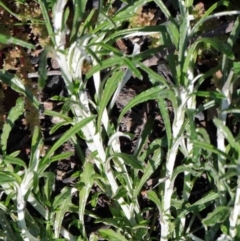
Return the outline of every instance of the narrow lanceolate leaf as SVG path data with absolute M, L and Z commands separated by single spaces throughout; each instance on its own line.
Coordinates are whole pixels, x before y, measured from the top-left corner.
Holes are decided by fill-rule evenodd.
M 144 170 L 143 176 L 141 178 L 139 182 L 135 188 L 134 190 L 133 197 L 134 198 L 136 198 L 139 194 L 143 186 L 156 169 L 158 168 L 161 163 L 163 157 L 163 153 L 162 148 L 159 147 L 159 148 L 154 151 L 154 155 L 153 155 L 152 159 L 149 160 Z
M 42 139 L 40 129 L 39 131 L 39 127 L 35 126 L 32 138 L 31 149 L 31 153 L 29 167 L 30 167 L 32 171 L 37 171 L 37 168 L 39 164 L 40 151 L 42 143 Z
M 84 126 L 95 118 L 95 116 L 90 116 L 92 117 L 88 117 L 76 124 L 66 132 L 64 134 L 61 138 L 57 140 L 48 152 L 43 159 L 40 164 L 40 173 L 50 164 L 50 160 L 52 160 L 48 158 L 52 155 L 52 153 L 58 148 L 65 142 L 80 131 L 83 126 L 84 128 Z
M 152 84 L 155 85 L 160 83 L 165 85 L 165 86 L 169 87 L 169 84 L 165 78 L 154 71 L 148 67 L 146 66 L 142 63 L 138 63 L 139 67 L 147 73 Z
M 123 159 L 124 163 L 132 167 L 132 168 L 142 170 L 143 168 L 142 163 L 133 155 L 131 155 L 123 153 L 114 153 L 112 156 L 112 158 L 119 158 Z
M 113 74 L 107 81 L 105 85 L 105 86 L 102 97 L 99 103 L 98 110 L 98 118 L 97 125 L 99 131 L 101 125 L 103 112 L 116 89 L 118 85 L 119 82 L 123 79 L 124 73 L 123 71 L 117 71 L 113 73 Z
M 240 152 L 240 147 L 239 143 L 235 141 L 235 139 L 231 132 L 228 128 L 228 127 L 223 124 L 221 120 L 215 118 L 213 121 L 217 128 L 222 132 L 224 136 L 227 140 L 232 148 L 234 148 L 234 149 L 236 152 Z
M 121 234 L 110 229 L 101 229 L 99 230 L 98 231 L 98 232 L 102 238 L 106 239 L 110 241 L 128 241 L 125 237 L 121 235 Z
M 165 148 L 169 147 L 167 145 L 167 139 L 165 135 L 165 137 L 156 139 L 151 142 L 146 151 L 143 152 L 139 158 L 141 162 L 145 161 L 145 159 L 149 156 L 151 156 L 153 152 L 160 148 Z
M 178 46 L 179 40 L 179 31 L 175 23 L 170 19 L 169 23 L 166 24 L 167 29 L 170 37 L 174 45 L 174 46 Z
M 71 118 L 68 116 L 58 112 L 49 110 L 45 110 L 44 113 L 46 115 L 48 115 L 54 117 L 59 117 L 61 119 L 65 120 L 65 121 L 70 123 L 72 122 L 72 118 Z
M 154 122 L 153 118 L 148 118 L 147 122 L 144 125 L 140 135 L 139 136 L 137 140 L 137 143 L 134 150 L 134 155 L 138 157 L 139 157 L 142 152 L 144 153 L 146 151 L 142 151 L 144 150 L 144 147 L 149 140 L 149 136 L 151 133 L 153 129 L 153 126 Z
M 41 10 L 44 18 L 46 29 L 47 27 L 48 35 L 49 35 L 51 39 L 53 44 L 55 43 L 54 39 L 54 35 L 51 21 L 49 15 L 47 1 L 45 0 L 39 0 L 38 3 L 40 4 Z
M 5 184 L 5 183 L 8 184 L 12 182 L 13 182 L 17 181 L 15 177 L 16 176 L 12 174 L 14 173 L 4 171 L 0 171 L 0 185 Z
M 35 46 L 22 40 L 15 38 L 11 36 L 7 36 L 2 34 L 0 34 L 0 43 L 3 44 L 9 45 L 11 44 L 18 45 L 25 48 L 34 49 L 35 47 Z
M 233 65 L 234 74 L 235 74 L 239 75 L 240 73 L 240 62 L 234 62 Z
M 132 72 L 134 76 L 140 79 L 142 78 L 140 71 L 137 69 L 136 64 L 133 62 L 134 61 L 128 58 L 123 58 L 123 64 L 127 66 Z
M 156 193 L 152 190 L 151 190 L 147 192 L 147 198 L 155 203 L 160 213 L 162 213 L 162 209 L 161 206 L 162 206 L 161 202 Z
M 198 171 L 200 170 L 194 170 L 191 165 L 181 165 L 179 166 L 178 167 L 174 169 L 172 177 L 172 180 L 176 180 L 174 179 L 182 172 L 188 172 L 192 174 L 194 176 L 198 176 L 202 173 Z
M 168 9 L 164 4 L 162 0 L 155 0 L 155 2 L 164 14 L 167 19 L 171 17 L 171 14 Z
M 228 6 L 229 2 L 230 1 L 221 0 L 223 1 L 218 1 L 209 8 L 207 10 L 200 19 L 195 25 L 192 30 L 191 35 L 192 36 L 198 32 L 200 27 L 204 25 L 202 24 L 206 21 L 209 21 L 207 17 L 217 8 L 218 8 L 222 5 Z
M 53 223 L 55 236 L 57 238 L 59 238 L 62 222 L 63 219 L 71 204 L 72 195 L 71 194 L 71 189 L 67 187 L 65 187 L 61 192 L 55 199 L 53 203 L 53 208 L 56 213 L 56 215 L 54 219 L 54 225 Z
M 86 207 L 88 197 L 91 191 L 92 186 L 94 182 L 95 173 L 93 164 L 90 162 L 86 162 L 83 169 L 83 173 L 80 176 L 80 186 L 79 201 L 79 219 L 81 226 L 82 235 L 86 238 L 87 237 L 86 234 L 84 222 L 85 207 Z
M 202 222 L 205 226 L 213 226 L 217 224 L 215 223 L 222 223 L 228 218 L 230 214 L 231 208 L 226 206 L 219 206 L 221 207 L 216 207 L 213 212 L 209 213 L 206 218 L 203 219 Z
M 52 157 L 51 157 L 50 161 L 52 164 L 52 162 L 61 160 L 66 159 L 74 155 L 74 152 L 68 151 L 70 152 L 64 152 L 60 154 L 56 155 Z
M 87 2 L 87 0 L 75 0 L 74 3 L 74 15 L 73 19 L 71 35 L 70 37 L 71 41 L 76 41 L 76 40 L 80 25 L 82 21 L 83 15 L 84 15 Z
M 129 4 L 125 7 L 121 9 L 121 10 L 117 12 L 113 20 L 119 20 L 121 19 L 126 21 L 126 19 L 128 19 L 133 16 L 134 16 L 134 15 L 139 7 L 142 6 L 148 2 L 150 2 L 150 0 L 134 0 L 136 1 L 131 1 L 131 4 Z
M 49 133 L 51 135 L 59 129 L 60 127 L 65 126 L 71 124 L 71 122 L 65 121 L 58 123 L 53 126 L 50 130 Z
M 201 209 L 202 205 L 204 205 L 209 202 L 211 202 L 215 200 L 219 197 L 219 194 L 212 191 L 210 191 L 207 195 L 197 201 L 191 205 L 189 209 L 191 210 L 196 209 L 199 211 L 203 210 Z
M 229 59 L 234 60 L 234 56 L 233 52 L 230 47 L 230 46 L 217 39 L 210 38 L 206 38 L 205 36 L 205 38 L 201 38 L 197 40 L 193 43 L 189 49 L 188 54 L 184 62 L 184 64 L 183 71 L 186 72 L 190 64 L 191 59 L 192 61 L 192 56 L 193 56 L 198 44 L 202 42 L 209 44 L 215 49 L 223 54 L 225 54 Z
M 24 86 L 20 79 L 15 76 L 11 74 L 10 74 L 4 70 L 0 70 L 0 81 L 5 84 L 6 84 L 12 88 L 14 90 L 19 93 L 21 93 L 28 98 L 32 102 L 35 107 L 35 108 L 39 109 L 39 107 L 40 105 L 38 100 L 37 99 L 26 86 Z
M 132 108 L 137 105 L 146 101 L 158 98 L 160 96 L 163 98 L 167 98 L 169 94 L 170 90 L 163 90 L 162 87 L 158 86 L 154 87 L 153 87 L 145 91 L 138 95 L 134 98 L 125 106 L 120 115 L 118 119 L 118 123 L 120 123 L 120 121 L 125 114 Z
M 220 100 L 226 98 L 224 95 L 224 94 L 221 93 L 216 91 L 196 91 L 198 92 L 193 92 L 192 95 L 201 96 L 199 97 L 204 97 L 208 98 L 207 97 L 211 98 L 215 100 Z
M 6 121 L 3 127 L 3 130 L 1 136 L 1 143 L 3 154 L 6 154 L 7 146 L 7 141 L 9 137 L 9 135 L 13 127 L 14 123 L 19 117 L 19 116 L 23 114 L 24 106 L 24 102 L 22 98 L 18 98 L 16 102 L 16 103 L 15 107 L 12 108 L 9 113 Z
M 108 44 L 100 42 L 101 43 L 96 43 L 95 42 L 88 44 L 88 47 L 91 47 L 98 46 L 102 49 L 108 52 L 110 52 L 120 57 L 122 56 L 122 52 L 114 47 Z
M 208 143 L 202 141 L 194 140 L 193 139 L 193 143 L 196 148 L 204 149 L 205 150 L 209 151 L 218 155 L 222 155 L 223 156 L 227 159 L 231 160 L 234 164 L 235 162 L 235 161 L 232 157 L 228 155 L 224 152 L 221 151 L 214 146 Z
M 44 180 L 43 193 L 42 192 L 43 197 L 42 199 L 46 202 L 44 203 L 46 203 L 50 205 L 52 204 L 51 200 L 52 196 L 52 194 L 54 190 L 52 187 L 54 186 L 56 177 L 55 178 L 55 173 L 48 171 L 50 172 L 45 172 L 37 178 L 42 178 L 43 176 Z
M 48 50 L 46 47 L 41 53 L 39 62 L 38 75 L 39 73 L 38 84 L 38 88 L 43 89 L 45 85 L 45 83 L 47 79 L 47 67 L 46 69 L 47 63 L 47 58 Z
M 122 58 L 118 57 L 115 56 L 114 58 L 110 58 L 106 60 L 104 60 L 99 64 L 90 69 L 86 76 L 88 80 L 94 73 L 95 73 L 102 70 L 106 69 L 113 66 L 122 66 L 123 61 Z
M 7 163 L 14 164 L 12 165 L 17 165 L 22 167 L 27 168 L 26 163 L 22 160 L 19 158 L 13 156 L 7 155 L 6 154 L 3 158 L 3 161 Z
M 179 50 L 178 59 L 180 64 L 181 62 L 181 66 L 183 66 L 182 64 L 184 61 L 185 57 L 185 53 L 187 49 L 187 45 L 188 37 L 187 39 L 188 31 L 188 19 L 184 17 L 183 19 L 182 17 L 182 21 L 179 32 L 179 47 L 178 52 Z
M 208 194 L 196 202 L 191 205 L 186 207 L 186 209 L 182 209 L 184 210 L 178 215 L 178 218 L 180 218 L 184 217 L 190 213 L 198 213 L 200 212 L 207 207 L 215 200 L 220 196 L 216 193 L 212 191 L 211 190 Z

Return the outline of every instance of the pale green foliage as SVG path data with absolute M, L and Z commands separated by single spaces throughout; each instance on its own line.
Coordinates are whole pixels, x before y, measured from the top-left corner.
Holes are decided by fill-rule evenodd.
M 1 188 L 1 196 L 7 195 L 6 200 L 0 200 L 0 239 L 13 240 L 65 240 L 98 240 L 98 235 L 108 240 L 131 241 L 164 240 L 236 240 L 240 238 L 239 229 L 240 201 L 240 173 L 239 166 L 240 155 L 239 136 L 234 137 L 226 124 L 226 113 L 239 113 L 239 107 L 232 105 L 234 96 L 238 97 L 239 93 L 232 88 L 239 77 L 239 64 L 235 61 L 232 48 L 239 34 L 239 18 L 236 19 L 233 29 L 227 42 L 223 43 L 214 38 L 199 38 L 189 45 L 190 41 L 204 22 L 219 15 L 213 12 L 221 3 L 226 5 L 225 1 L 211 7 L 194 26 L 190 25 L 193 18 L 190 11 L 193 1 L 177 1 L 180 9 L 179 15 L 175 20 L 161 0 L 154 0 L 169 22 L 160 26 L 118 30 L 129 16 L 134 14 L 137 8 L 150 1 L 139 0 L 129 3 L 112 17 L 107 15 L 109 9 L 100 1 L 100 11 L 94 10 L 85 17 L 86 0 L 72 1 L 75 10 L 71 30 L 65 27 L 69 13 L 65 0 L 54 1 L 52 20 L 48 14 L 49 3 L 39 0 L 44 19 L 55 50 L 47 48 L 42 56 L 39 72 L 39 87 L 43 88 L 46 78 L 46 63 L 47 51 L 53 51 L 59 64 L 69 97 L 63 99 L 66 109 L 60 113 L 45 111 L 45 115 L 61 117 L 63 121 L 52 128 L 51 134 L 63 125 L 72 125 L 52 146 L 44 156 L 40 155 L 43 142 L 39 128 L 35 128 L 32 138 L 30 160 L 27 164 L 17 157 L 19 152 L 7 153 L 7 141 L 14 123 L 23 111 L 23 101 L 20 97 L 16 104 L 8 114 L 1 136 L 0 184 Z M 133 154 L 121 153 L 120 136 L 129 137 L 128 133 L 121 133 L 118 129 L 122 118 L 132 107 L 149 100 L 155 100 L 164 123 L 166 136 L 154 140 L 145 148 L 153 127 L 153 120 L 147 120 L 138 138 Z M 161 31 L 164 45 L 169 46 L 173 45 L 176 51 L 168 53 L 166 60 L 172 74 L 174 85 L 170 85 L 164 77 L 157 74 L 142 64 L 140 60 L 157 51 L 152 49 L 141 53 L 136 43 L 132 56 L 125 56 L 111 45 L 120 37 L 133 36 Z M 75 145 L 76 151 L 83 161 L 82 169 L 73 175 L 80 180 L 72 187 L 64 187 L 57 196 L 53 196 L 55 174 L 47 170 L 51 163 L 72 156 L 72 152 L 56 154 L 56 150 L 68 141 Z M 141 79 L 142 75 L 140 69 L 147 73 L 153 86 L 133 98 L 123 109 L 115 126 L 111 123 L 110 116 L 118 94 L 132 75 Z M 207 100 L 201 110 L 206 110 L 217 103 L 218 113 L 213 122 L 217 129 L 217 146 L 212 145 L 208 134 L 204 128 L 196 126 L 193 120 L 198 111 L 196 104 L 196 96 L 203 96 Z M 194 70 L 196 59 L 201 42 L 205 42 L 222 54 L 222 64 L 204 74 L 196 76 Z M 99 194 L 105 194 L 111 202 L 109 206 L 112 217 L 102 220 L 85 207 L 89 204 L 96 206 L 98 196 L 90 195 L 93 186 L 98 186 Z M 155 206 L 148 209 L 154 212 L 151 220 L 145 220 L 144 215 L 148 210 L 142 210 L 138 198 L 144 185 L 157 170 L 159 177 L 155 186 L 145 193 L 145 198 L 150 199 Z M 8 73 L 1 71 L 0 76 L 1 81 L 33 101 L 35 107 L 40 109 L 40 104 L 30 91 L 22 86 L 19 80 Z M 200 84 L 218 70 L 223 71 L 222 88 L 211 93 L 197 91 Z M 190 202 L 194 184 L 200 178 L 204 178 L 209 184 L 210 190 L 196 202 Z M 101 229 L 88 235 L 85 228 L 86 216 L 110 226 L 106 229 Z M 70 223 L 77 228 L 81 234 L 78 238 L 61 225 L 64 218 L 70 212 L 78 217 Z M 94 100 L 90 100 L 86 91 L 86 83 L 92 77 L 95 90 Z M 84 156 L 77 137 L 83 138 L 92 155 Z M 36 218 L 25 207 L 27 202 L 40 214 L 42 219 Z M 173 122 L 170 119 L 166 101 L 171 101 L 174 114 Z M 82 67 L 87 62 L 93 66 L 85 77 L 82 71 Z M 183 180 L 182 190 L 175 190 L 175 182 L 180 176 Z M 29 48 L 33 46 L 10 38 L 9 42 Z M 109 73 L 106 78 L 101 79 L 101 71 L 107 69 Z M 221 15 L 240 14 L 236 11 L 218 13 Z M 73 203 L 72 197 L 79 195 L 79 204 Z M 194 234 L 199 230 L 204 234 L 204 239 Z M 182 157 L 181 163 L 176 163 L 179 153 Z M 111 57 L 106 59 L 106 51 L 111 52 Z M 43 185 L 39 185 L 39 177 L 45 181 Z M 202 217 L 202 211 L 208 212 L 207 217 Z M 72 118 L 67 116 L 68 110 L 73 114 Z M 5 37 L 0 36 L 0 41 L 6 42 Z M 153 232 L 160 234 L 154 236 Z

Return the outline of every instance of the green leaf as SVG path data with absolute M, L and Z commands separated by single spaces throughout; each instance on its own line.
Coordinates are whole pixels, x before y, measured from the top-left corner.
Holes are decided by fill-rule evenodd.
M 88 117 L 76 124 L 61 136 L 54 144 L 47 153 L 41 162 L 39 168 L 40 166 L 40 170 L 39 173 L 40 173 L 51 163 L 49 158 L 54 151 L 59 148 L 62 144 L 68 140 L 73 136 L 78 133 L 81 129 L 83 127 L 95 118 L 95 116 L 90 116 L 92 117 Z
M 21 235 L 15 232 L 17 231 L 13 229 L 12 225 L 12 221 L 9 217 L 7 213 L 8 212 L 4 205 L 2 204 L 0 204 L 1 213 L 0 214 L 0 224 L 2 228 L 2 232 L 1 230 L 0 234 L 3 240 L 4 239 L 10 241 L 18 240 L 22 240 Z
M 179 174 L 182 172 L 188 172 L 192 174 L 194 176 L 198 176 L 202 173 L 198 171 L 200 170 L 194 170 L 192 167 L 192 165 L 181 165 L 176 168 L 174 170 L 172 177 L 172 181 L 175 180 L 175 179 L 178 175 Z
M 79 200 L 79 212 L 78 210 L 79 217 L 79 221 L 81 225 L 81 232 L 84 237 L 87 238 L 84 221 L 85 208 L 87 203 L 88 197 L 91 191 L 92 186 L 94 182 L 95 173 L 93 164 L 90 162 L 85 162 L 83 169 L 83 173 L 80 176 L 80 184 L 83 184 L 81 188 L 80 187 Z
M 12 155 L 5 155 L 3 158 L 3 159 L 6 163 L 10 163 L 16 165 L 24 167 L 26 169 L 27 167 L 25 162 L 19 158 L 11 156 Z
M 223 124 L 222 121 L 216 118 L 213 121 L 217 128 L 221 131 L 224 136 L 228 141 L 231 147 L 234 148 L 235 151 L 239 153 L 240 151 L 240 146 L 236 141 L 234 137 L 228 127 Z
M 174 46 L 178 46 L 179 42 L 179 37 L 180 39 L 179 32 L 179 31 L 176 25 L 175 21 L 170 21 L 174 19 L 170 18 L 169 22 L 166 25 L 169 35 L 174 45 Z
M 82 22 L 83 17 L 86 11 L 85 8 L 86 8 L 87 0 L 77 0 L 73 2 L 74 4 L 73 8 L 74 10 L 74 15 L 73 20 L 71 33 L 70 38 L 71 42 L 76 41 L 79 30 L 80 25 Z
M 167 19 L 171 17 L 171 14 L 168 9 L 165 5 L 162 0 L 155 0 L 155 2 L 164 14 Z
M 160 83 L 163 84 L 169 88 L 169 84 L 165 78 L 161 75 L 160 75 L 154 71 L 150 68 L 146 66 L 142 63 L 139 63 L 139 67 L 148 74 L 150 80 L 153 85 L 160 84 Z
M 51 201 L 52 196 L 53 188 L 52 188 L 55 183 L 55 178 L 56 180 L 55 174 L 52 172 L 44 172 L 43 174 L 39 176 L 39 178 L 41 177 L 45 178 L 44 179 L 43 194 L 46 202 L 48 205 L 52 205 L 51 204 L 52 199 Z
M 153 56 L 157 53 L 162 51 L 166 52 L 166 47 L 168 46 L 163 45 L 165 46 L 161 46 L 154 48 L 149 49 L 139 53 L 139 54 L 134 55 L 133 58 L 136 62 L 138 62 L 147 58 L 149 58 L 149 56 Z M 155 62 L 156 66 L 157 64 L 158 58 Z M 172 46 L 171 42 L 169 47 L 171 46 L 172 48 Z
M 142 170 L 143 168 L 143 166 L 141 162 L 133 155 L 131 155 L 123 153 L 114 153 L 112 156 L 112 158 L 119 158 L 123 159 L 124 163 L 132 167 L 132 168 Z
M 208 20 L 208 17 L 214 10 L 222 5 L 227 6 L 229 5 L 229 1 L 223 0 L 219 0 L 221 1 L 218 1 L 209 8 L 207 10 L 204 14 L 195 25 L 192 30 L 191 32 L 191 36 L 195 35 L 198 31 L 201 26 L 202 26 L 204 22 Z
M 145 161 L 145 159 L 153 153 L 154 153 L 155 150 L 161 148 L 165 148 L 169 147 L 167 145 L 167 139 L 165 135 L 164 137 L 160 139 L 160 138 L 153 140 L 148 147 L 146 151 L 145 151 L 141 154 L 140 159 L 141 162 Z
M 162 162 L 163 154 L 162 148 L 155 149 L 153 157 L 150 159 L 145 167 L 143 175 L 140 180 L 139 182 L 134 189 L 133 196 L 133 198 L 137 198 L 143 186 L 150 177 L 157 169 L 161 163 Z
M 123 65 L 123 61 L 122 58 L 115 56 L 113 58 L 105 59 L 107 60 L 102 60 L 101 64 L 99 64 L 90 69 L 86 76 L 88 80 L 94 73 L 95 73 L 102 70 L 109 68 L 113 66 L 121 66 Z
M 240 73 L 240 62 L 234 62 L 233 65 L 234 74 L 235 74 L 239 75 Z
M 209 213 L 206 218 L 203 219 L 202 222 L 205 226 L 213 226 L 217 224 L 215 223 L 223 223 L 229 216 L 231 211 L 231 207 L 221 206 L 220 207 L 216 207 L 213 212 Z
M 5 171 L 0 171 L 0 185 L 4 184 L 8 184 L 12 182 L 16 182 L 17 181 L 14 175 L 13 174 L 13 173 Z
M 202 198 L 197 201 L 191 205 L 186 205 L 185 209 L 178 215 L 178 218 L 185 217 L 191 212 L 195 214 L 200 212 L 204 209 L 211 204 L 211 202 L 215 201 L 219 196 L 218 194 L 212 191 L 209 192 L 209 193 Z
M 70 195 L 71 197 L 71 189 L 68 187 L 66 187 L 62 189 L 60 194 L 57 195 L 54 199 L 52 206 L 53 209 L 55 210 L 59 209 L 62 205 L 62 203 L 65 199 L 69 198 Z
M 135 27 L 133 28 L 124 29 L 117 31 L 113 32 L 112 34 L 105 38 L 105 42 L 110 41 L 114 41 L 120 38 L 124 38 L 124 37 L 133 35 L 136 36 L 141 34 L 144 35 L 148 35 L 154 32 L 158 33 L 164 31 L 166 31 L 166 25 L 164 24 L 160 24 L 162 25 L 152 26 Z M 155 48 L 150 50 L 152 52 L 157 52 L 157 50 Z
M 7 36 L 2 34 L 0 34 L 0 43 L 3 44 L 10 45 L 8 44 L 18 45 L 25 48 L 31 49 L 35 49 L 35 46 L 22 40 L 15 38 L 11 36 Z
M 102 97 L 99 103 L 98 108 L 98 116 L 97 125 L 97 129 L 100 130 L 102 119 L 103 113 L 108 103 L 111 98 L 117 87 L 119 82 L 123 79 L 124 73 L 123 71 L 117 71 L 113 73 L 113 75 L 109 78 L 108 79 L 105 85 L 104 91 L 103 92 Z
M 47 63 L 47 57 L 49 50 L 50 49 L 46 48 L 41 52 L 39 63 L 38 74 L 39 74 L 38 83 L 38 87 L 41 91 L 44 88 L 46 80 L 47 80 L 47 67 L 46 69 Z
M 203 210 L 200 208 L 198 208 L 205 204 L 209 202 L 215 201 L 219 196 L 219 194 L 212 191 L 209 192 L 209 193 L 202 198 L 197 201 L 190 206 L 190 209 L 196 208 L 197 206 L 198 211 L 199 211 Z
M 60 128 L 63 126 L 65 126 L 70 124 L 72 123 L 67 121 L 63 121 L 61 122 L 56 124 L 50 129 L 49 134 L 51 135 L 55 132 Z
M 23 114 L 24 110 L 24 103 L 23 98 L 18 98 L 16 102 L 16 103 L 15 107 L 12 108 L 9 113 L 6 122 L 4 123 L 3 130 L 1 136 L 1 144 L 3 153 L 5 156 L 7 149 L 7 143 L 9 136 L 10 133 L 14 125 L 14 123 L 19 117 L 19 116 Z
M 155 203 L 160 213 L 162 213 L 162 206 L 161 202 L 156 193 L 152 190 L 151 190 L 147 192 L 147 198 Z
M 135 1 L 131 1 L 131 4 L 127 4 L 127 6 L 123 8 L 118 11 L 113 19 L 113 20 L 115 23 L 117 19 L 118 20 L 120 21 L 121 19 L 126 21 L 127 20 L 135 14 L 137 9 L 141 6 L 142 6 L 148 2 L 150 2 L 150 0 L 133 0 Z
M 185 17 L 183 17 L 182 20 L 182 22 L 180 26 L 179 35 L 179 45 L 178 49 L 179 53 L 178 56 L 178 60 L 180 64 L 181 68 L 183 65 L 183 63 L 185 59 L 185 53 L 187 49 L 188 33 L 188 28 L 187 23 L 188 25 L 188 19 Z M 184 69 L 182 72 L 185 73 Z
M 122 52 L 114 47 L 108 44 L 104 43 L 100 42 L 102 43 L 98 43 L 92 42 L 94 43 L 88 44 L 88 47 L 93 47 L 95 46 L 102 47 L 105 51 L 106 49 L 108 53 L 109 52 L 114 53 L 112 54 L 119 56 L 117 57 L 122 57 Z
M 192 62 L 192 58 L 194 55 L 194 51 L 195 53 L 198 44 L 202 42 L 210 45 L 218 51 L 226 55 L 229 59 L 234 60 L 234 55 L 232 50 L 228 44 L 224 43 L 220 40 L 211 38 L 204 37 L 197 40 L 190 46 L 187 56 L 185 59 L 183 68 L 182 72 L 187 73 L 187 71 L 190 65 L 191 60 Z
M 49 15 L 48 9 L 48 5 L 46 0 L 41 0 L 37 2 L 40 4 L 41 10 L 42 13 L 45 21 L 45 25 L 47 29 L 48 33 L 48 34 L 50 37 L 54 46 L 54 43 L 55 45 L 54 34 L 51 21 Z
M 54 156 L 50 158 L 50 161 L 51 163 L 57 161 L 66 159 L 74 155 L 74 152 L 68 151 L 70 152 L 64 152 L 60 154 Z
M 196 91 L 198 92 L 194 92 L 190 95 L 195 96 L 195 95 L 198 96 L 207 98 L 211 98 L 215 100 L 221 100 L 227 97 L 223 96 L 225 95 L 221 93 L 216 91 Z
M 157 97 L 162 96 L 162 98 L 166 98 L 169 96 L 170 92 L 170 90 L 163 90 L 162 87 L 158 86 L 154 87 L 153 87 L 143 92 L 135 97 L 130 101 L 129 102 L 123 109 L 118 119 L 118 123 L 120 123 L 120 121 L 122 118 L 130 109 L 138 104 L 142 103 L 149 100 L 159 98 Z
M 54 111 L 46 110 L 45 109 L 44 114 L 47 115 L 54 117 L 58 117 L 66 121 L 67 122 L 72 123 L 72 118 L 71 118 L 68 116 L 61 113 Z
M 8 154 L 13 157 L 17 157 L 20 153 L 21 151 L 17 150 L 19 151 L 12 152 L 11 154 Z
M 12 88 L 14 90 L 19 93 L 21 93 L 25 96 L 32 102 L 35 107 L 35 108 L 39 109 L 40 105 L 39 101 L 37 99 L 26 86 L 23 85 L 22 81 L 18 78 L 11 74 L 10 74 L 4 70 L 0 70 L 0 81 L 5 84 L 6 84 Z
M 198 139 L 199 139 L 204 142 L 207 143 L 211 144 L 210 143 L 210 138 L 208 134 L 208 133 L 205 128 L 199 128 L 197 129 Z M 211 152 L 209 151 L 204 152 L 205 155 L 203 156 L 206 158 L 210 158 L 211 154 Z M 195 146 L 194 145 L 194 150 L 197 149 L 199 148 L 195 148 Z
M 99 230 L 98 231 L 98 232 L 102 238 L 106 239 L 110 241 L 128 241 L 127 239 L 118 232 L 116 232 L 110 229 L 101 229 Z
M 140 79 L 142 79 L 142 76 L 140 72 L 136 67 L 136 65 L 133 60 L 130 59 L 126 57 L 124 58 L 122 58 L 124 64 L 132 71 L 133 75 L 136 75 L 134 76 Z
M 31 147 L 31 153 L 29 166 L 32 171 L 36 171 L 40 161 L 40 153 L 41 145 L 43 144 L 42 139 L 41 133 L 39 129 L 39 127 L 35 126 L 32 138 Z
M 145 152 L 144 148 L 148 141 L 149 141 L 149 137 L 153 129 L 153 126 L 154 122 L 153 118 L 148 118 L 146 123 L 144 125 L 140 135 L 137 141 L 137 144 L 134 150 L 134 155 L 138 157 L 139 157 L 141 152 Z M 142 163 L 142 160 L 141 161 Z
M 119 186 L 115 194 L 114 195 L 113 194 L 111 198 L 117 200 L 120 198 L 128 196 L 128 191 L 124 188 L 123 184 L 122 186 Z
M 56 215 L 54 219 L 54 225 L 53 223 L 54 233 L 55 237 L 59 237 L 63 219 L 65 217 L 66 213 L 69 209 L 70 205 L 72 204 L 71 200 L 72 198 L 71 189 L 67 187 L 65 187 L 61 192 L 55 199 L 53 203 L 53 207 L 56 211 Z
M 194 140 L 193 141 L 193 145 L 194 143 L 195 147 L 199 148 L 204 149 L 213 153 L 215 153 L 215 154 L 224 156 L 225 158 L 230 160 L 234 163 L 235 163 L 234 159 L 230 156 L 226 154 L 227 153 L 221 151 L 214 146 L 208 143 L 202 141 Z

